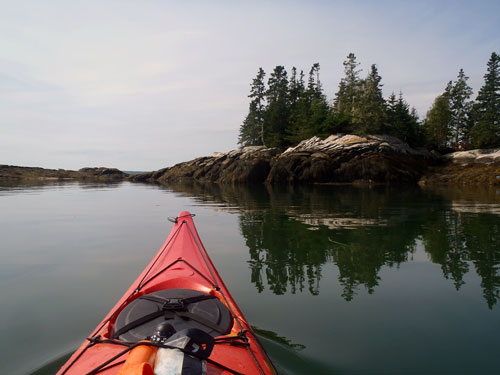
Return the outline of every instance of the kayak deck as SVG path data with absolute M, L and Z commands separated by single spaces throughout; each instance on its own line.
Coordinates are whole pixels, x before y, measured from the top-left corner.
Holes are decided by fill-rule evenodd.
M 120 330 L 117 321 L 123 320 L 120 315 L 129 317 L 129 311 L 135 311 L 132 305 L 143 301 L 137 299 L 155 300 L 175 289 L 182 291 L 190 290 L 201 297 L 194 298 L 200 306 L 208 306 L 206 315 L 199 307 L 188 308 L 184 306 L 170 315 L 181 315 L 179 322 L 183 323 L 185 317 L 194 319 L 193 326 L 208 325 L 207 331 L 215 338 L 215 344 L 207 362 L 207 374 L 276 374 L 275 370 L 267 355 L 225 285 L 208 255 L 199 237 L 190 213 L 186 211 L 180 213 L 169 236 L 158 252 L 145 269 L 94 331 L 59 371 L 57 375 L 76 374 L 99 374 L 106 375 L 117 374 L 121 365 L 127 358 L 130 346 L 137 344 L 123 340 L 124 336 L 115 334 Z M 209 305 L 210 299 L 214 299 L 219 305 L 216 310 L 229 316 L 213 318 L 215 306 Z M 204 318 L 211 318 L 216 322 L 223 319 L 222 328 L 218 328 Z M 197 315 L 189 314 L 196 309 Z M 147 305 L 147 309 L 155 308 Z M 133 322 L 128 324 L 133 327 Z

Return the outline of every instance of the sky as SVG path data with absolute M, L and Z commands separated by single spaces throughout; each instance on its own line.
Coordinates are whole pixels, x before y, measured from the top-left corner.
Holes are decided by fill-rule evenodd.
M 102 166 L 141 171 L 156 170 L 198 157 L 237 148 L 238 129 L 248 111 L 250 83 L 261 66 L 269 74 L 276 65 L 283 65 L 290 71 L 292 65 L 307 72 L 314 63 L 321 63 L 320 77 L 327 98 L 332 101 L 343 73 L 343 60 L 352 51 L 361 64 L 362 76 L 367 74 L 371 64 L 376 64 L 382 79 L 384 96 L 401 91 L 410 105 L 415 107 L 422 118 L 449 81 L 456 79 L 459 69 L 463 68 L 476 95 L 483 82 L 487 62 L 492 52 L 500 53 L 500 1 L 469 0 L 375 1 L 270 1 L 206 0 L 200 1 L 136 0 L 0 1 L 0 164 L 71 169 Z

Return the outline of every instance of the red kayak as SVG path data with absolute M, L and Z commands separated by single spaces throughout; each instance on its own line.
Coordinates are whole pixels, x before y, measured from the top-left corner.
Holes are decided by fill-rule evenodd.
M 123 375 L 169 375 L 276 374 L 276 370 L 220 277 L 201 242 L 190 213 L 181 211 L 169 236 L 154 258 L 105 318 L 59 371 L 58 375 L 82 374 Z

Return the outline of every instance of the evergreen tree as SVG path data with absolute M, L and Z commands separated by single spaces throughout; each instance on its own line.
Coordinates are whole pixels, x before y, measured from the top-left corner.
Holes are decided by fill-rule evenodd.
M 324 95 L 319 96 L 321 97 L 314 97 L 311 102 L 310 110 L 311 114 L 308 128 L 309 128 L 308 134 L 307 138 L 317 135 L 322 136 L 329 135 L 327 129 L 329 124 L 326 123 L 330 114 L 330 109 Z
M 386 133 L 397 137 L 412 145 L 418 144 L 419 140 L 418 116 L 414 108 L 410 109 L 409 104 L 405 101 L 401 91 L 397 99 L 394 93 L 392 93 L 387 102 L 387 126 L 384 128 Z
M 320 65 L 319 63 L 315 63 L 311 68 L 309 73 L 308 86 L 308 92 L 311 99 L 314 98 L 319 98 L 323 96 L 322 87 L 319 77 Z
M 453 82 L 450 80 L 447 84 L 445 88 L 444 93 L 441 95 L 444 97 L 449 101 L 450 101 L 452 93 L 453 87 Z
M 249 107 L 249 112 L 240 128 L 240 132 L 238 142 L 241 146 L 262 145 L 264 144 L 264 124 L 265 102 L 265 95 L 266 91 L 264 81 L 265 73 L 263 69 L 260 67 L 256 77 L 252 82 L 249 97 L 251 100 Z
M 285 137 L 289 129 L 289 115 L 290 109 L 289 102 L 288 83 L 287 72 L 283 66 L 276 66 L 268 81 L 268 89 L 266 93 L 267 107 L 265 112 L 264 131 L 264 139 L 266 146 L 273 147 L 280 147 L 284 146 L 288 143 Z
M 362 69 L 358 69 L 358 63 L 354 54 L 350 53 L 347 57 L 347 60 L 343 62 L 345 76 L 341 80 L 339 84 L 339 89 L 334 100 L 334 111 L 339 114 L 343 114 L 348 116 L 352 115 L 354 105 L 359 93 L 361 81 L 359 75 Z
M 449 100 L 445 92 L 445 94 L 438 96 L 435 100 L 431 108 L 427 113 L 424 123 L 424 128 L 427 147 L 439 150 L 445 150 L 448 145 L 449 124 L 452 116 L 449 104 Z
M 324 125 L 330 110 L 324 94 L 323 93 L 320 78 L 320 63 L 314 63 L 309 72 L 307 88 L 304 88 L 303 81 L 303 74 L 301 70 L 301 79 L 297 85 L 299 94 L 296 105 L 291 105 L 290 120 L 290 125 L 287 140 L 294 144 L 315 135 L 321 135 L 324 130 Z M 290 85 L 291 89 L 295 85 Z M 292 78 L 294 73 L 292 69 Z M 290 94 L 292 98 L 292 90 Z
M 468 78 L 464 73 L 463 69 L 460 69 L 457 79 L 450 88 L 449 84 L 446 90 L 449 96 L 449 104 L 451 112 L 450 130 L 451 144 L 453 148 L 458 149 L 469 143 L 469 139 L 468 135 L 471 127 L 471 119 L 472 101 L 469 100 L 472 94 L 472 88 L 467 83 Z
M 294 106 L 295 106 L 299 99 L 301 93 L 300 82 L 299 84 L 299 79 L 297 79 L 297 71 L 296 66 L 292 67 L 291 74 L 289 82 L 289 90 L 288 88 L 289 95 L 289 99 L 291 111 L 293 111 Z M 303 73 L 301 70 L 301 74 L 303 75 Z
M 389 97 L 388 96 L 387 103 L 387 112 L 388 116 L 387 131 L 392 134 L 392 129 L 390 129 L 396 126 L 392 125 L 396 122 L 397 118 L 396 114 L 397 110 L 398 99 L 393 91 Z M 402 95 L 401 91 L 400 93 L 400 97 Z
M 493 52 L 487 64 L 487 72 L 484 76 L 484 84 L 481 88 L 476 99 L 476 103 L 473 108 L 474 125 L 471 131 L 472 144 L 477 148 L 492 147 L 500 147 L 500 56 Z
M 261 133 L 262 127 L 260 126 L 257 113 L 258 113 L 258 109 L 256 103 L 252 101 L 249 106 L 249 112 L 245 119 L 240 127 L 240 132 L 238 140 L 238 144 L 239 144 L 243 147 L 247 146 L 262 145 L 262 140 Z
M 320 63 L 314 63 L 310 70 L 309 75 L 307 94 L 310 105 L 310 115 L 307 127 L 306 138 L 316 135 L 322 135 L 325 122 L 329 113 L 329 108 L 326 97 L 323 93 L 320 78 Z
M 424 134 L 423 130 L 422 123 L 420 120 L 418 113 L 415 107 L 411 107 L 410 114 L 411 117 L 415 127 L 415 140 L 413 141 L 408 140 L 412 146 L 419 146 L 419 147 L 424 145 Z
M 358 99 L 354 101 L 352 112 L 352 121 L 355 132 L 362 134 L 370 133 L 375 134 L 382 131 L 386 122 L 386 114 L 385 101 L 383 97 L 381 87 L 381 78 L 374 63 L 367 78 L 362 82 L 361 89 Z
M 305 87 L 303 70 L 302 69 L 296 84 L 292 84 L 294 74 L 294 70 L 292 68 L 292 76 L 290 82 L 290 113 L 288 133 L 286 139 L 292 144 L 297 144 L 302 140 L 307 138 L 309 133 L 308 129 L 310 116 L 311 101 Z

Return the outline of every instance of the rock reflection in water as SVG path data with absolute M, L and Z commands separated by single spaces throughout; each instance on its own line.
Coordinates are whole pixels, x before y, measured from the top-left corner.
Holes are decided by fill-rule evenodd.
M 223 185 L 182 184 L 167 187 L 205 202 L 211 202 L 240 212 L 240 228 L 249 251 L 252 282 L 260 292 L 267 287 L 275 294 L 295 293 L 305 291 L 314 295 L 319 294 L 323 266 L 331 262 L 337 266 L 344 299 L 348 301 L 354 298 L 358 289 L 362 287 L 372 294 L 379 284 L 381 267 L 398 267 L 401 263 L 411 261 L 419 243 L 431 261 L 440 265 L 445 278 L 451 280 L 458 291 L 465 284 L 464 276 L 473 270 L 480 276 L 484 298 L 491 309 L 500 297 L 500 220 L 498 220 L 500 197 L 494 190 L 474 191 L 446 189 L 442 190 L 396 190 L 385 188 L 363 188 L 331 186 L 310 186 L 283 188 L 274 188 L 261 186 L 247 187 Z
M 336 217 L 342 214 L 332 214 L 333 217 L 318 217 L 315 215 L 305 215 L 297 217 L 298 220 L 307 225 L 312 226 L 307 229 L 319 229 L 320 226 L 324 226 L 331 230 L 338 229 L 353 229 L 361 227 L 370 226 L 383 226 L 387 225 L 386 221 L 382 220 L 362 218 Z

